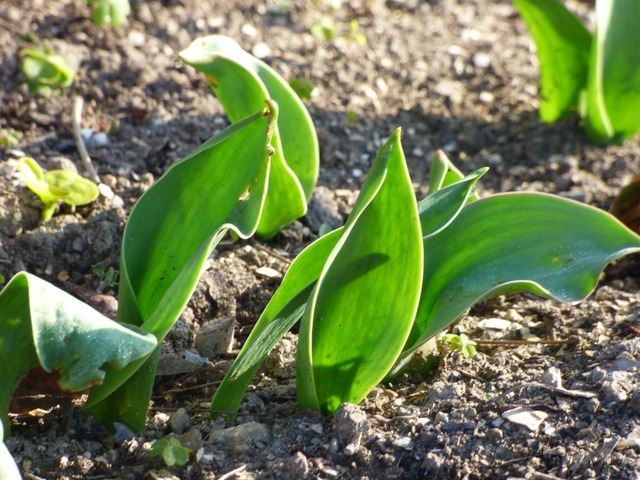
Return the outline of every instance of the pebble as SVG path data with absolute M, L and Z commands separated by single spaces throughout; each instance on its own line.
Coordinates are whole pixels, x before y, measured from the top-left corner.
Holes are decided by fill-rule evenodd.
M 184 408 L 180 408 L 170 416 L 170 424 L 173 432 L 179 435 L 184 433 L 191 425 L 191 420 L 188 414 Z
M 124 424 L 115 421 L 113 425 L 115 430 L 114 439 L 115 444 L 120 444 L 126 441 L 135 437 L 134 432 L 128 427 Z
M 502 414 L 503 418 L 513 423 L 527 427 L 531 432 L 537 432 L 542 422 L 547 418 L 548 414 L 544 411 L 534 410 L 521 407 L 517 407 L 507 411 Z
M 563 387 L 562 386 L 562 376 L 560 370 L 556 367 L 552 366 L 545 371 L 542 376 L 542 381 L 544 384 L 559 388 Z
M 213 432 L 209 439 L 214 443 L 225 445 L 234 448 L 247 445 L 249 441 L 267 443 L 271 440 L 271 436 L 267 427 L 263 424 L 256 422 L 250 422 L 240 425 Z
M 229 352 L 232 346 L 234 337 L 234 317 L 226 316 L 214 320 L 203 325 L 196 335 L 194 340 L 194 344 L 199 353 L 204 356 L 211 359 L 222 353 Z
M 303 453 L 298 451 L 288 460 L 285 467 L 288 474 L 289 478 L 306 478 L 309 472 L 309 462 L 307 458 Z

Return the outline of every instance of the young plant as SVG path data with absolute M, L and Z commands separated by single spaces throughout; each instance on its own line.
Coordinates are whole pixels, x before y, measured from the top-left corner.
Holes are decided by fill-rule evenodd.
M 474 341 L 469 339 L 467 335 L 463 333 L 459 335 L 453 334 L 445 334 L 441 336 L 439 340 L 448 344 L 448 348 L 452 350 L 459 350 L 465 358 L 469 358 L 475 356 L 477 352 L 476 349 L 477 343 Z
M 81 206 L 92 202 L 98 197 L 99 193 L 97 185 L 91 181 L 73 172 L 64 170 L 53 170 L 44 172 L 35 160 L 30 157 L 20 157 L 19 162 L 19 170 L 26 185 L 31 190 L 40 198 L 43 204 L 43 209 L 41 215 L 41 222 L 51 219 L 60 201 L 73 206 Z
M 22 49 L 22 71 L 29 89 L 30 93 L 38 93 L 44 96 L 56 95 L 60 93 L 62 88 L 71 86 L 77 75 L 67 60 L 63 57 L 57 54 L 49 47 L 38 45 L 31 48 Z
M 301 318 L 297 363 L 298 400 L 301 406 L 314 408 L 329 415 L 343 402 L 359 403 L 376 383 L 399 374 L 418 349 L 462 315 L 473 304 L 485 298 L 507 293 L 528 292 L 565 301 L 579 301 L 593 290 L 603 267 L 612 259 L 640 250 L 640 239 L 608 213 L 550 194 L 522 193 L 501 194 L 474 201 L 473 186 L 488 169 L 480 169 L 464 178 L 439 151 L 431 168 L 429 196 L 416 205 L 401 148 L 397 131 L 379 152 L 345 226 L 318 239 L 296 258 L 212 400 L 212 410 L 237 411 L 249 382 L 268 353 L 290 327 Z
M 60 375 L 59 386 L 66 391 L 81 391 L 101 382 L 105 375 L 103 364 L 110 364 L 116 369 L 120 369 L 132 361 L 145 357 L 153 351 L 157 344 L 156 337 L 135 327 L 114 322 L 79 300 L 45 281 L 28 273 L 23 272 L 16 274 L 0 293 L 0 363 L 2 367 L 0 378 L 0 418 L 7 432 L 9 428 L 7 415 L 12 396 L 22 376 L 37 366 L 51 373 L 56 372 Z
M 182 445 L 178 439 L 174 437 L 166 438 L 167 437 L 155 441 L 148 456 L 153 457 L 162 455 L 165 464 L 170 467 L 176 465 L 183 466 L 188 462 L 189 457 L 193 450 Z
M 129 0 L 87 0 L 92 9 L 92 19 L 95 24 L 102 27 L 107 26 L 111 26 L 116 27 L 124 24 L 131 10 Z
M 271 159 L 271 172 L 269 180 L 268 192 L 257 233 L 260 237 L 269 238 L 276 234 L 283 226 L 304 215 L 317 178 L 319 154 L 316 132 L 308 113 L 295 91 L 269 66 L 246 52 L 231 38 L 216 35 L 197 39 L 178 55 L 182 60 L 206 75 L 212 89 L 222 104 L 230 120 L 236 122 L 261 108 L 265 98 L 271 98 L 278 103 L 280 113 L 271 141 L 274 153 Z
M 208 256 L 230 228 L 243 239 L 253 235 L 257 228 L 265 200 L 270 171 L 271 143 L 277 119 L 276 102 L 267 101 L 269 107 L 233 124 L 175 165 L 142 196 L 132 211 L 124 231 L 120 271 L 118 321 L 139 326 L 145 331 L 153 334 L 160 343 L 182 312 L 193 292 Z M 83 410 L 95 414 L 102 423 L 120 422 L 139 432 L 144 428 L 156 370 L 159 348 L 154 353 L 119 370 L 108 367 L 104 383 L 92 389 Z
M 586 132 L 590 140 L 597 144 L 620 143 L 640 131 L 640 53 L 635 46 L 640 44 L 640 2 L 633 0 L 596 0 L 596 30 L 593 36 L 560 0 L 513 0 L 536 44 L 540 63 L 540 115 L 543 121 L 552 122 L 569 115 L 577 109 L 584 120 Z
M 270 144 L 277 117 L 277 104 L 267 100 L 268 107 L 233 125 L 209 140 L 173 167 L 142 196 L 131 213 L 124 232 L 120 273 L 118 323 L 106 318 L 90 307 L 46 282 L 26 273 L 18 273 L 0 293 L 0 363 L 4 366 L 0 381 L 0 415 L 6 427 L 9 404 L 21 376 L 39 365 L 49 372 L 58 371 L 61 377 L 59 384 L 62 389 L 75 391 L 94 386 L 85 405 L 85 411 L 95 413 L 103 423 L 121 422 L 138 431 L 144 428 L 159 351 L 158 345 L 175 322 L 190 298 L 208 256 L 230 228 L 244 239 L 255 233 L 265 200 L 272 149 Z

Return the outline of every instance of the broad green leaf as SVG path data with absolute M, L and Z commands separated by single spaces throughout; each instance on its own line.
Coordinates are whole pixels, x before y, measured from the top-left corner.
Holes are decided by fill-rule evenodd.
M 214 92 L 221 102 L 231 121 L 235 122 L 257 110 L 268 97 L 274 99 L 280 107 L 280 113 L 272 141 L 275 152 L 271 160 L 272 165 L 269 183 L 269 192 L 257 233 L 264 237 L 271 237 L 287 224 L 306 213 L 306 202 L 310 198 L 317 178 L 319 153 L 316 133 L 308 113 L 295 91 L 271 67 L 246 52 L 233 40 L 227 37 L 214 35 L 195 40 L 192 45 L 180 53 L 180 58 L 186 63 L 206 74 Z
M 4 480 L 21 480 L 21 476 L 17 466 L 12 456 L 4 443 L 3 423 L 0 421 L 0 478 Z
M 561 0 L 512 0 L 525 23 L 536 45 L 540 68 L 540 118 L 546 122 L 553 122 L 572 113 L 578 105 L 580 96 L 587 83 L 589 53 L 591 42 L 591 35 L 581 22 L 566 8 Z
M 264 201 L 269 172 L 270 140 L 277 114 L 276 103 L 270 102 L 271 111 L 264 110 L 234 124 L 208 141 L 173 167 L 143 195 L 134 208 L 124 231 L 121 263 L 118 320 L 137 324 L 161 340 L 173 325 L 191 297 L 207 257 L 229 228 L 244 239 L 255 233 Z M 140 367 L 142 362 L 133 363 L 121 372 L 109 371 L 105 384 L 92 390 L 86 406 L 104 422 L 120 421 L 137 430 L 143 429 L 156 365 L 156 358 L 152 358 L 116 392 L 111 394 Z M 109 395 L 112 397 L 100 405 L 95 405 Z
M 78 206 L 85 205 L 95 200 L 99 195 L 99 189 L 95 183 L 73 172 L 64 170 L 54 170 L 45 172 L 44 178 L 47 183 L 52 186 L 66 191 L 66 195 L 62 199 L 65 203 Z
M 342 229 L 338 229 L 318 239 L 297 256 L 289 268 L 280 286 L 263 312 L 234 363 L 218 388 L 211 404 L 211 409 L 236 412 L 240 405 L 243 396 L 250 382 L 269 352 L 301 316 L 311 293 L 311 289 L 317 280 L 329 255 L 340 237 Z
M 586 121 L 586 131 L 591 141 L 598 144 L 614 142 L 620 143 L 640 131 L 640 51 L 637 47 L 640 43 L 640 2 L 636 0 L 597 0 L 596 5 L 597 27 L 591 53 L 588 86 L 588 97 Z
M 547 194 L 513 193 L 492 196 L 470 204 L 464 208 L 452 223 L 438 234 L 424 239 L 425 262 L 421 301 L 413 330 L 404 353 L 411 351 L 453 322 L 468 308 L 481 299 L 507 293 L 530 292 L 564 301 L 577 301 L 585 297 L 594 289 L 600 273 L 607 263 L 621 256 L 640 250 L 640 238 L 606 212 L 569 200 Z
M 473 191 L 476 184 L 482 175 L 488 171 L 487 167 L 477 170 L 463 179 L 439 189 L 434 193 L 424 198 L 418 205 L 422 234 L 423 237 L 435 235 L 445 228 L 451 223 L 473 195 Z
M 105 376 L 104 364 L 109 363 L 116 369 L 121 369 L 134 360 L 147 356 L 158 345 L 155 337 L 133 326 L 128 326 L 112 321 L 79 300 L 45 281 L 28 273 L 23 272 L 16 275 L 0 293 L 0 362 L 3 366 L 3 373 L 0 377 L 0 414 L 6 426 L 6 417 L 12 395 L 19 382 L 21 376 L 39 365 L 48 372 L 60 372 L 60 388 L 71 391 L 80 391 L 100 383 Z
M 301 323 L 297 362 L 297 379 L 299 403 L 303 407 L 312 407 L 326 414 L 335 411 L 342 402 L 358 403 L 386 374 L 399 354 L 410 330 L 418 302 L 421 279 L 422 249 L 421 234 L 416 202 L 400 143 L 400 133 L 398 129 L 381 149 L 342 233 L 319 278 Z

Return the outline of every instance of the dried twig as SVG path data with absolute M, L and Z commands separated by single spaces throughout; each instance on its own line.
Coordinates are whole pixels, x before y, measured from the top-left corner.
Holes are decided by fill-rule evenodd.
M 501 394 L 490 400 L 495 402 L 514 392 L 523 388 L 532 387 L 546 389 L 562 395 L 583 398 L 593 398 L 599 395 L 593 392 L 577 390 L 572 390 L 536 382 L 524 382 L 509 388 Z
M 81 135 L 81 127 L 83 100 L 80 96 L 76 96 L 74 100 L 72 120 L 74 137 L 83 165 L 91 180 L 96 183 L 101 183 L 98 175 L 92 164 Z
M 237 474 L 241 473 L 246 469 L 246 465 L 243 465 L 217 478 L 220 480 L 227 480 L 231 478 Z

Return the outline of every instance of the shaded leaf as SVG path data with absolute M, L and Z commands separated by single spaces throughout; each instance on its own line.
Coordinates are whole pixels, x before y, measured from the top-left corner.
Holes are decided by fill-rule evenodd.
M 111 364 L 114 369 L 122 369 L 130 362 L 148 355 L 157 344 L 155 337 L 135 327 L 114 322 L 74 297 L 43 280 L 28 273 L 23 272 L 16 275 L 0 293 L 0 362 L 3 366 L 3 374 L 0 378 L 0 414 L 6 426 L 6 416 L 11 397 L 22 375 L 36 366 L 41 366 L 48 372 L 60 372 L 59 386 L 64 390 L 79 391 L 101 382 L 105 375 L 104 364 Z

